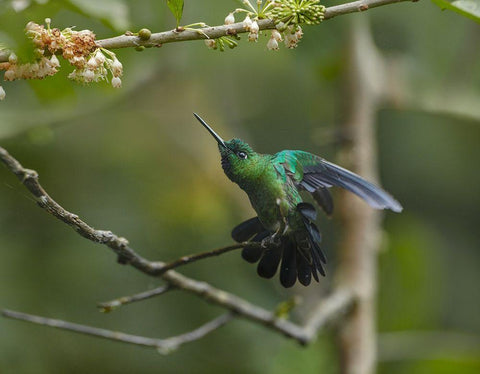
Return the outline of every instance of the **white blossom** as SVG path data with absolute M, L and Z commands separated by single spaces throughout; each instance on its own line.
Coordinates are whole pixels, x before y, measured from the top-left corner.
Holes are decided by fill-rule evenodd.
M 8 60 L 9 62 L 9 63 L 13 64 L 17 63 L 18 59 L 15 53 L 12 52 L 9 56 Z
M 271 35 L 273 39 L 274 38 L 277 42 L 284 40 L 283 39 L 280 32 L 278 30 L 274 29 L 271 31 Z
M 235 19 L 233 13 L 229 13 L 225 19 L 224 23 L 225 25 L 229 25 L 235 23 Z
M 271 37 L 267 43 L 267 48 L 270 50 L 278 50 L 279 48 L 277 40 L 273 37 Z
M 213 39 L 208 39 L 204 40 L 204 41 L 207 47 L 211 49 L 215 48 L 216 44 L 216 41 Z
M 50 65 L 55 68 L 60 66 L 59 60 L 58 59 L 56 55 L 52 55 L 52 57 L 50 59 Z
M 4 80 L 7 81 L 13 81 L 16 77 L 16 75 L 15 70 L 10 68 L 9 70 L 5 71 L 4 76 Z
M 247 31 L 250 31 L 252 25 L 252 21 L 250 17 L 248 16 L 250 15 L 247 15 L 244 20 L 243 23 L 244 26 Z
M 123 66 L 119 60 L 115 57 L 113 63 L 111 64 L 111 68 L 112 74 L 116 77 L 118 77 L 122 75 L 123 70 Z
M 252 33 L 257 33 L 257 35 L 259 31 L 259 27 L 257 22 L 255 21 L 253 21 L 250 27 L 251 34 Z
M 112 87 L 116 88 L 120 88 L 122 84 L 122 82 L 120 78 L 118 77 L 113 77 L 111 81 Z

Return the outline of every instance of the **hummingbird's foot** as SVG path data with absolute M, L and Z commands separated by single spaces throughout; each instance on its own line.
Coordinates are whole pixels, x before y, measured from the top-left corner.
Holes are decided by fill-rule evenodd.
M 275 247 L 279 247 L 281 243 L 281 239 L 279 235 L 278 231 L 273 234 L 272 235 L 265 238 L 261 241 L 261 247 L 264 248 L 268 248 L 273 246 Z

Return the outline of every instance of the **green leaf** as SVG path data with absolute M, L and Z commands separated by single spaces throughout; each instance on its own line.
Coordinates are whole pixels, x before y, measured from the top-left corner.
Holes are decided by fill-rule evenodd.
M 184 2 L 183 0 L 167 0 L 167 4 L 169 8 L 173 14 L 176 19 L 177 23 L 177 27 L 178 27 L 183 14 Z
M 480 0 L 431 0 L 442 9 L 448 9 L 454 11 L 479 23 L 480 23 Z

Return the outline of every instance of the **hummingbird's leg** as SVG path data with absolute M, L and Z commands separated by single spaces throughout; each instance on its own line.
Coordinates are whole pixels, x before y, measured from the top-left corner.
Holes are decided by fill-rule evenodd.
M 273 234 L 265 238 L 261 241 L 261 245 L 263 248 L 267 248 L 272 246 L 278 247 L 281 243 L 280 236 L 281 238 L 280 232 L 282 231 L 282 227 L 278 228 Z

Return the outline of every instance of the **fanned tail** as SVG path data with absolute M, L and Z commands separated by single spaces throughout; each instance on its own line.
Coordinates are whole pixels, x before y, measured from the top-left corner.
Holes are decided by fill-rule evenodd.
M 276 273 L 280 264 L 280 283 L 287 288 L 292 287 L 298 279 L 301 284 L 305 286 L 310 285 L 312 277 L 318 282 L 319 278 L 318 273 L 325 277 L 325 271 L 323 266 L 327 260 L 320 247 L 321 236 L 315 223 L 316 211 L 312 205 L 307 203 L 299 203 L 296 210 L 300 215 L 304 224 L 304 228 L 289 233 L 281 237 L 279 244 L 268 243 L 265 247 L 247 247 L 242 250 L 242 258 L 251 263 L 259 262 L 257 268 L 257 273 L 264 278 L 272 278 Z M 232 238 L 238 242 L 249 241 L 260 242 L 272 234 L 259 221 L 257 216 L 242 223 L 233 229 Z

